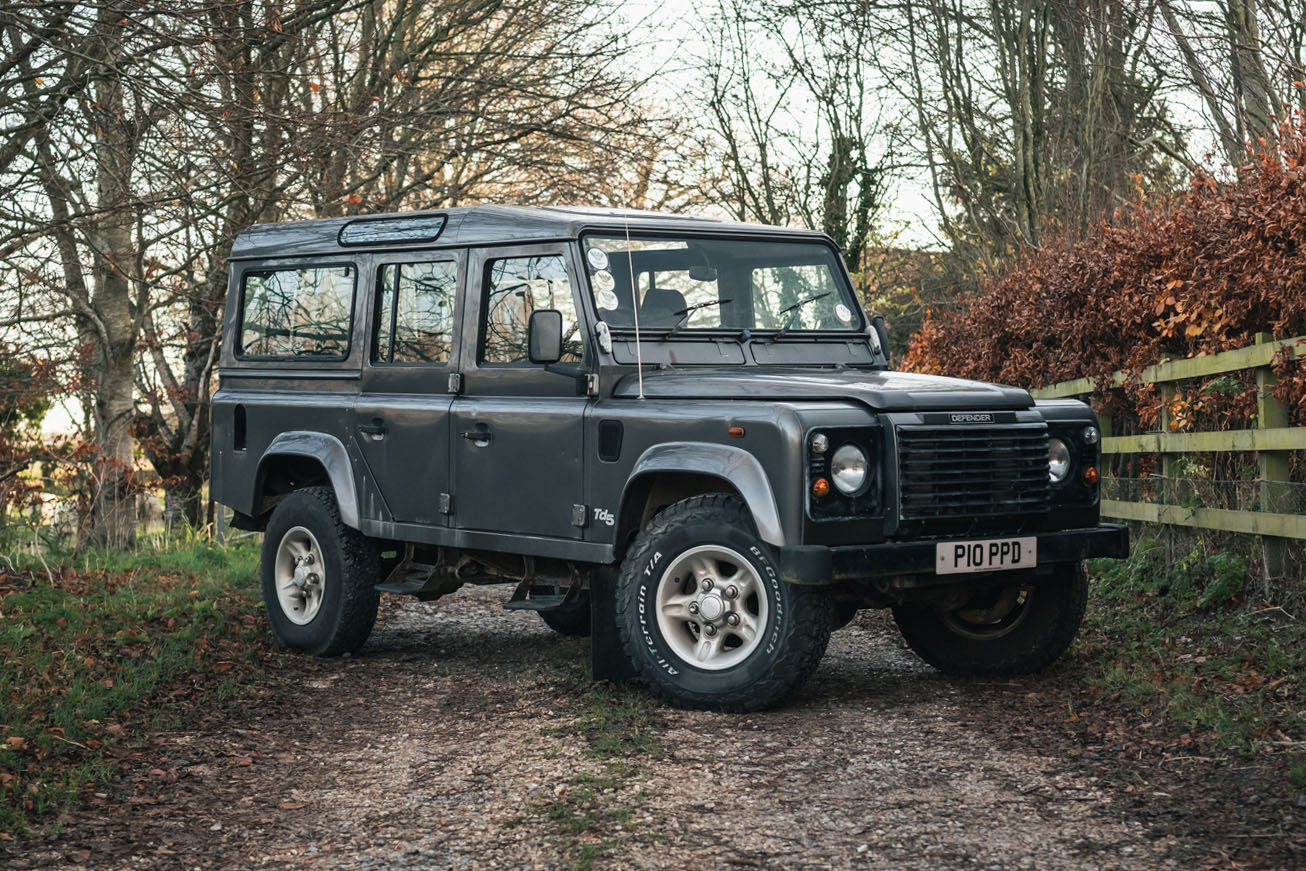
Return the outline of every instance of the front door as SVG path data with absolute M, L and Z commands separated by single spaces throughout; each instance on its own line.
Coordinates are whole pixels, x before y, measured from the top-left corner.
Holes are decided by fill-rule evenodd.
M 459 273 L 458 254 L 431 252 L 426 254 L 388 255 L 374 258 L 374 293 L 368 359 L 354 413 L 353 439 L 393 521 L 447 526 L 447 497 L 451 487 L 449 475 L 450 377 L 455 371 L 456 302 Z M 386 519 L 377 505 L 363 505 L 364 514 L 374 519 Z
M 578 313 L 576 273 L 566 244 L 483 250 L 472 254 L 468 270 L 468 303 L 475 316 L 466 320 L 463 393 L 453 401 L 451 436 L 454 474 L 453 521 L 459 529 L 556 538 L 581 538 L 583 521 L 574 523 L 574 512 L 583 499 L 583 419 L 587 402 L 579 373 L 585 362 L 584 335 Z M 560 310 L 564 323 L 564 357 L 559 365 L 572 373 L 552 371 L 529 361 L 527 326 L 532 310 Z

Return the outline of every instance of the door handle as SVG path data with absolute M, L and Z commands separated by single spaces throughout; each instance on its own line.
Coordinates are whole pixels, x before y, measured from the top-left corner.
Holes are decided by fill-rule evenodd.
M 386 430 L 382 420 L 379 418 L 373 418 L 370 424 L 359 424 L 358 429 L 362 432 L 370 436 L 375 440 L 379 440 L 384 437 Z
M 489 443 L 493 438 L 493 433 L 488 430 L 470 430 L 459 433 L 461 437 L 477 443 Z

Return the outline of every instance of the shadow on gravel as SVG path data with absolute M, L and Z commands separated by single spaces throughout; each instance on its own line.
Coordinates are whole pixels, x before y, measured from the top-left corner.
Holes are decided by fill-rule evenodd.
M 1292 867 L 1237 830 L 1208 845 L 1198 830 L 1203 819 L 1150 814 L 1157 801 L 1098 774 L 1065 733 L 1043 727 L 1028 695 L 1038 683 L 956 681 L 939 676 L 904 649 L 886 614 L 865 614 L 833 636 L 825 660 L 796 700 L 782 710 L 741 716 L 662 709 L 636 690 L 617 690 L 587 682 L 588 642 L 554 635 L 534 614 L 503 611 L 507 589 L 469 589 L 434 603 L 386 602 L 372 638 L 357 658 L 318 660 L 288 655 L 266 682 L 211 710 L 198 712 L 180 733 L 154 738 L 152 759 L 124 765 L 102 797 L 64 818 L 64 832 L 52 841 L 26 845 L 12 867 L 158 871 L 271 867 L 413 871 L 490 868 L 804 869 L 857 867 L 907 869 L 1151 869 L 1221 867 Z

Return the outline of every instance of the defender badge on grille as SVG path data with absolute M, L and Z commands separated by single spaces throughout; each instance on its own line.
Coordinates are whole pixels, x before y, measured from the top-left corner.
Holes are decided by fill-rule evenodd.
M 1017 423 L 1017 413 L 1010 411 L 977 412 L 927 412 L 921 415 L 922 421 L 925 425 L 946 426 L 968 424 L 996 424 Z

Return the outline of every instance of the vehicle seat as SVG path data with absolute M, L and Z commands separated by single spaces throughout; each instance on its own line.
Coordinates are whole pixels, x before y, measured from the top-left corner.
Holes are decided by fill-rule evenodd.
M 674 290 L 658 288 L 652 288 L 645 294 L 640 311 L 641 326 L 669 328 L 676 324 L 687 305 L 684 295 Z

